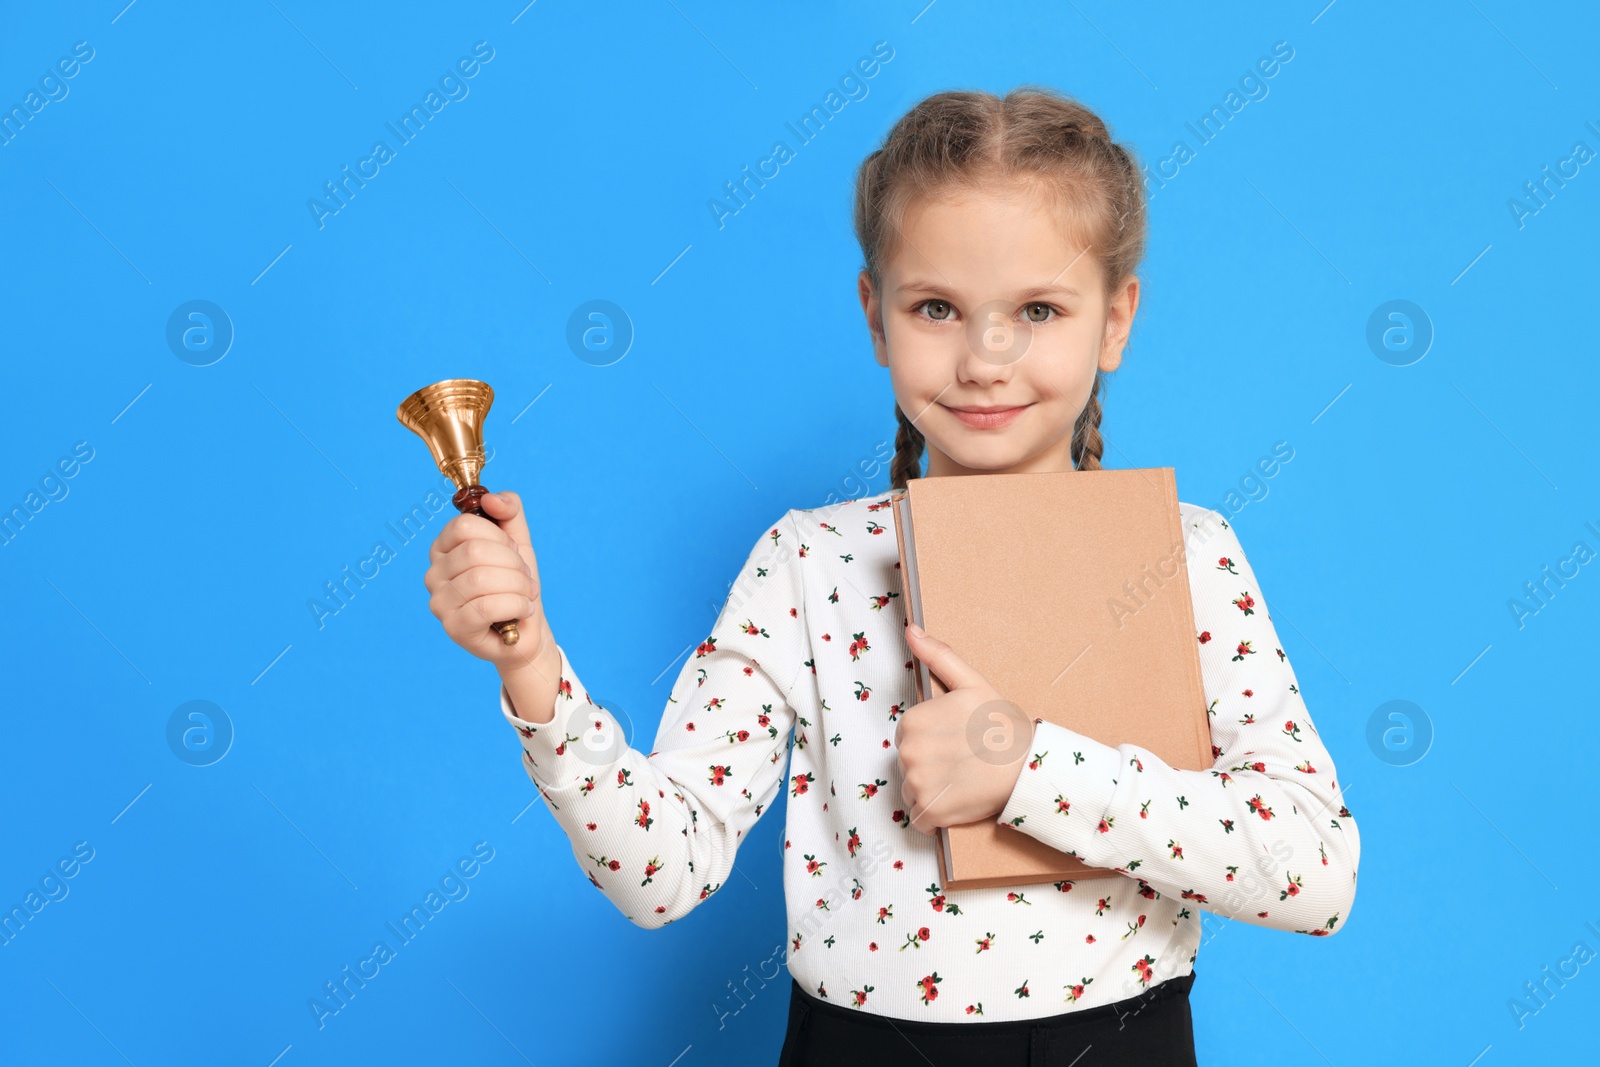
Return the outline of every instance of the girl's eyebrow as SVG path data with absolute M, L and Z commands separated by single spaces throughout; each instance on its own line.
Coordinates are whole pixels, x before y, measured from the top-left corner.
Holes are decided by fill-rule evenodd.
M 1021 302 L 1047 296 L 1079 297 L 1079 292 L 1074 288 L 1069 286 L 1053 285 L 1051 286 L 1036 286 L 1017 292 L 1012 299 Z M 950 291 L 945 287 L 930 281 L 915 280 L 905 283 L 897 287 L 896 291 L 905 294 L 926 294 L 943 296 Z

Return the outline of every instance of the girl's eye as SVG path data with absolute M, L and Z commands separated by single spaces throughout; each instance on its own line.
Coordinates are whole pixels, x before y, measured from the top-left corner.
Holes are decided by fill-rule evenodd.
M 942 308 L 945 314 L 930 314 L 926 316 L 935 321 L 946 321 L 954 310 L 948 302 L 936 298 L 932 298 L 919 303 L 914 310 L 921 310 L 925 312 L 932 308 Z
M 1036 310 L 1042 311 L 1048 313 L 1053 313 L 1055 309 L 1051 305 L 1040 303 L 1027 305 L 1026 312 L 1029 317 L 1029 322 L 1040 323 L 1050 320 L 1048 317 L 1034 317 L 1032 313 Z

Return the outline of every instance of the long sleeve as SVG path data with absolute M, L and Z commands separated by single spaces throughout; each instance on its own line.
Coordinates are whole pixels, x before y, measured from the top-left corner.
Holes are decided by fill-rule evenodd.
M 1201 509 L 1187 534 L 1187 561 L 1212 738 L 1213 767 L 1202 770 L 1175 769 L 1135 744 L 1108 746 L 1067 728 L 1036 719 L 1031 754 L 998 820 L 1097 867 L 1112 868 L 1143 883 L 1139 889 L 1180 896 L 1207 910 L 1248 923 L 1316 936 L 1332 935 L 1348 917 L 1355 893 L 1360 846 L 1356 823 L 1343 803 L 1332 759 L 1317 734 L 1271 620 L 1262 592 L 1232 528 L 1216 511 Z
M 682 665 L 664 709 L 651 753 L 645 755 L 628 746 L 615 716 L 592 699 L 561 647 L 561 678 L 554 719 L 538 726 L 519 718 L 503 685 L 499 693 L 503 714 L 521 737 L 524 768 L 571 842 L 573 855 L 595 886 L 634 924 L 651 930 L 681 917 L 718 890 L 731 872 L 739 843 L 780 789 L 794 716 L 790 696 L 811 658 L 805 626 L 798 540 L 791 513 L 785 513 L 752 548 L 711 631 Z

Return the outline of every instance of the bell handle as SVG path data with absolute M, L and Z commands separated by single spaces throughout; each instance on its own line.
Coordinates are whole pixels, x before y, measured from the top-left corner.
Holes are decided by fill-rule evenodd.
M 477 501 L 490 491 L 480 484 L 474 484 L 458 490 L 452 497 L 452 502 L 459 512 L 481 516 L 499 525 L 497 521 L 485 513 Z M 491 628 L 500 635 L 503 645 L 510 646 L 516 644 L 520 637 L 517 624 L 515 619 L 491 623 Z

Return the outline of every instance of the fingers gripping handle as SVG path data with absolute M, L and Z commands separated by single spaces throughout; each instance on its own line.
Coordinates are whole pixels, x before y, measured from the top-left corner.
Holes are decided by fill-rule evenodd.
M 489 492 L 483 485 L 475 484 L 458 490 L 452 497 L 452 502 L 459 512 L 473 514 L 496 521 L 486 514 L 479 505 L 479 498 Z M 517 624 L 515 619 L 491 623 L 491 628 L 499 634 L 504 645 L 508 646 L 516 644 L 520 637 Z

